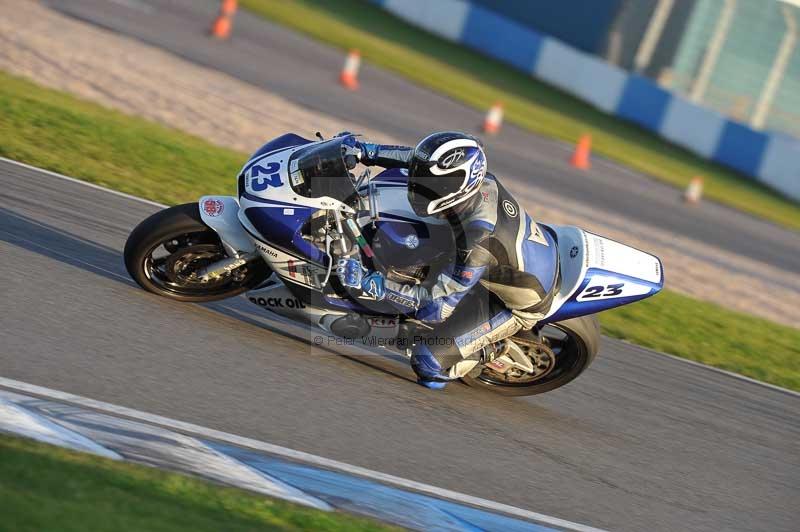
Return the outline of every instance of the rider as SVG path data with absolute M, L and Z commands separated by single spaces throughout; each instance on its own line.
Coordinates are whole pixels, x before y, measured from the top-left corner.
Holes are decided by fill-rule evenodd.
M 537 225 L 492 174 L 488 174 L 486 158 L 481 142 L 473 136 L 458 132 L 438 132 L 425 137 L 413 148 L 360 142 L 351 137 L 348 143 L 361 151 L 360 161 L 366 165 L 408 169 L 408 201 L 418 216 L 443 218 L 451 225 L 456 244 L 454 257 L 438 274 L 433 285 L 402 284 L 388 280 L 379 272 L 367 271 L 357 259 L 343 259 L 336 268 L 344 286 L 358 288 L 379 300 L 385 299 L 404 313 L 433 326 L 433 330 L 417 340 L 412 352 L 411 363 L 421 385 L 440 390 L 448 381 L 463 377 L 481 361 L 482 348 L 511 336 L 523 328 L 530 329 L 544 316 L 551 304 L 559 276 L 556 244 L 550 233 Z

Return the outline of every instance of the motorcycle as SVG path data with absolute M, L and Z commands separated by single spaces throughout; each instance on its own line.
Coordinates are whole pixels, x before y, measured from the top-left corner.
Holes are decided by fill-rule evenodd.
M 344 137 L 312 140 L 290 133 L 269 141 L 251 156 L 238 175 L 238 196 L 203 196 L 198 202 L 169 207 L 145 219 L 130 234 L 124 249 L 125 268 L 143 289 L 177 301 L 206 302 L 245 294 L 250 302 L 272 313 L 308 324 L 331 336 L 394 350 L 408 357 L 425 324 L 399 314 L 389 301 L 379 301 L 362 294 L 354 294 L 341 285 L 334 269 L 341 258 L 354 258 L 398 282 L 424 284 L 435 279 L 434 274 L 454 256 L 453 230 L 444 220 L 417 217 L 407 201 L 406 170 L 387 169 L 372 177 L 368 168 L 357 178 L 353 173 L 358 159 L 349 153 Z M 532 328 L 484 347 L 478 363 L 461 381 L 505 395 L 533 395 L 559 388 L 581 374 L 596 356 L 601 342 L 596 313 L 653 296 L 663 288 L 663 267 L 657 257 L 576 227 L 537 223 L 535 233 L 548 232 L 557 246 L 553 264 L 541 266 L 559 272 L 551 306 L 545 317 Z

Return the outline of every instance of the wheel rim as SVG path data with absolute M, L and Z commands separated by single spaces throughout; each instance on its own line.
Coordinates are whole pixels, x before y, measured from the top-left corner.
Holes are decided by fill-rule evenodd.
M 514 387 L 521 387 L 542 386 L 568 375 L 574 375 L 573 369 L 586 359 L 586 350 L 584 344 L 568 331 L 555 324 L 548 324 L 543 327 L 541 334 L 547 341 L 547 346 L 538 353 L 525 352 L 531 357 L 536 371 L 533 375 L 527 374 L 518 377 L 494 371 L 489 367 L 484 366 L 481 372 L 475 379 L 491 386 Z
M 161 291 L 184 296 L 211 296 L 231 291 L 240 288 L 248 282 L 253 275 L 245 266 L 214 279 L 202 280 L 195 273 L 202 268 L 227 257 L 218 238 L 205 232 L 171 235 L 154 245 L 145 255 L 143 269 L 145 275 L 152 284 Z

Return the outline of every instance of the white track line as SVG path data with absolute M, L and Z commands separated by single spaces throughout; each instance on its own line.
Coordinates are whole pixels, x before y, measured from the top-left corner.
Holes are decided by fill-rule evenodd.
M 169 206 L 139 197 L 121 192 L 74 178 L 55 172 L 43 169 L 3 157 L 0 157 L 1 161 L 40 172 L 49 176 L 61 179 L 106 192 L 113 195 L 140 202 L 153 206 L 164 208 Z M 733 372 L 706 365 L 698 362 L 672 355 L 652 350 L 642 347 L 652 353 L 658 355 L 667 357 L 679 362 L 699 367 L 731 377 L 742 381 L 758 385 L 776 391 L 797 397 L 800 397 L 800 393 L 775 385 L 756 380 Z
M 508 515 L 580 532 L 600 532 L 600 529 L 580 524 L 500 503 L 456 492 L 337 461 L 319 456 L 232 434 L 96 400 L 6 378 L 0 376 L 0 386 L 14 391 L 31 394 L 39 397 L 71 403 L 98 411 L 112 414 L 165 427 L 195 436 L 199 436 L 239 446 L 261 451 L 295 461 L 366 478 L 440 498 Z
M 754 384 L 796 397 L 800 397 L 800 392 L 798 392 L 775 385 L 757 380 L 734 372 L 706 365 L 699 362 L 677 356 L 648 349 L 629 342 L 625 342 L 647 351 L 655 355 L 671 358 L 671 359 L 707 370 L 722 374 L 739 380 Z
M 145 13 L 151 13 L 154 11 L 154 7 L 140 0 L 108 0 L 109 2 L 117 4 L 130 9 L 141 11 Z
M 153 206 L 164 208 L 169 206 L 162 204 L 136 196 L 128 194 L 82 180 L 44 169 L 33 166 L 3 157 L 0 157 L 0 161 L 42 173 L 46 175 L 64 180 L 108 193 L 114 195 L 147 204 Z

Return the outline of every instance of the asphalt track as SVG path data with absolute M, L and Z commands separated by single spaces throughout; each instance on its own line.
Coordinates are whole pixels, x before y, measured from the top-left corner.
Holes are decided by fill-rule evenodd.
M 355 122 L 369 125 L 407 143 L 413 143 L 424 133 L 445 128 L 473 130 L 482 122 L 483 114 L 384 71 L 364 65 L 361 72 L 362 88 L 356 94 L 342 89 L 334 82 L 343 61 L 342 53 L 240 10 L 236 18 L 234 35 L 230 42 L 220 43 L 208 38 L 206 33 L 219 2 L 208 0 L 45 0 L 47 4 L 67 14 L 136 38 L 174 53 L 196 63 L 216 69 L 280 95 L 302 106 Z M 536 136 L 507 124 L 498 137 L 486 139 L 491 169 L 506 181 L 515 180 L 522 184 L 530 183 L 569 199 L 583 202 L 590 208 L 630 218 L 793 272 L 800 272 L 800 238 L 797 234 L 712 202 L 704 202 L 702 209 L 687 209 L 680 203 L 678 191 L 611 162 L 596 157 L 591 173 L 576 172 L 566 164 L 571 147 L 563 143 Z
M 507 399 L 455 384 L 441 394 L 418 387 L 408 367 L 381 356 L 359 356 L 352 348 L 321 349 L 287 335 L 265 313 L 242 298 L 213 305 L 178 304 L 143 292 L 127 278 L 120 253 L 130 229 L 158 207 L 0 161 L 0 372 L 2 376 L 190 422 L 597 527 L 621 530 L 796 530 L 800 492 L 800 397 L 605 338 L 599 359 L 577 382 L 538 398 Z

